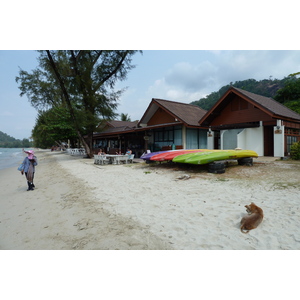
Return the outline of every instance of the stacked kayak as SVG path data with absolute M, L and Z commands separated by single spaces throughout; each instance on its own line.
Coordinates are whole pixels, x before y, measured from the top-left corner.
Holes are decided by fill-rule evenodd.
M 174 159 L 176 157 L 180 155 L 187 154 L 196 153 L 206 151 L 210 151 L 207 149 L 191 149 L 187 150 L 173 150 L 166 152 L 161 152 L 150 157 L 150 160 L 155 161 L 170 161 Z
M 216 161 L 224 160 L 239 159 L 249 157 L 258 157 L 258 155 L 255 151 L 249 150 L 218 150 L 216 151 L 212 150 L 208 150 L 204 152 L 196 152 L 179 155 L 173 158 L 173 162 L 181 163 L 196 164 L 200 165 L 205 164 L 207 164 Z
M 173 150 L 166 150 L 168 151 L 163 151 L 153 152 L 147 153 L 141 156 L 140 158 L 146 161 L 149 161 L 151 158 L 153 156 L 164 153 L 170 152 Z M 173 151 L 175 151 L 174 149 Z

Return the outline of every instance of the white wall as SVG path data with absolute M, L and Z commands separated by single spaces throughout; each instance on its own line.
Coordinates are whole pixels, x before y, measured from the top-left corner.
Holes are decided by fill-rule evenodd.
M 221 149 L 225 149 L 223 150 L 230 149 L 234 149 L 238 147 L 238 142 L 237 138 L 238 134 L 244 129 L 231 129 L 229 130 L 222 130 L 221 133 Z
M 238 142 L 237 143 L 239 148 L 241 148 L 245 150 L 252 150 L 256 152 L 259 156 L 263 156 L 264 154 L 264 141 L 263 136 L 264 138 L 263 130 L 263 126 L 259 126 L 261 127 L 253 128 L 246 128 L 241 132 L 238 134 L 237 138 Z
M 239 132 L 235 129 L 229 130 L 224 130 L 220 131 L 221 149 L 224 149 L 229 147 L 234 146 L 234 135 L 236 135 L 236 147 L 246 150 L 252 150 L 256 152 L 260 156 L 264 156 L 264 128 L 261 121 L 260 127 L 252 128 L 246 128 Z M 284 157 L 284 126 L 281 126 L 280 119 L 278 123 L 274 128 L 274 157 Z M 213 149 L 214 145 L 213 131 L 212 133 L 212 137 L 207 136 L 207 149 Z M 277 126 L 280 126 L 280 131 L 278 131 Z M 228 142 L 227 138 L 231 139 Z
M 274 130 L 274 157 L 284 157 L 284 126 L 280 126 L 279 131 L 275 125 Z

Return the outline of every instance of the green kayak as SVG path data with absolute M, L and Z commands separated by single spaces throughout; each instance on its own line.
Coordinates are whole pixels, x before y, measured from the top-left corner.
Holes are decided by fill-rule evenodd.
M 178 156 L 173 159 L 173 162 L 181 163 L 196 164 L 207 164 L 216 161 L 224 160 L 237 159 L 248 157 L 258 157 L 257 153 L 255 151 L 249 150 L 220 150 L 218 151 L 212 151 L 196 153 L 193 153 L 181 155 Z

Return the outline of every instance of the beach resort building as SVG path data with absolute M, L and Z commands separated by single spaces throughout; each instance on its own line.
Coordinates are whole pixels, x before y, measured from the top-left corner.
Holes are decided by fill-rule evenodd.
M 271 98 L 262 96 L 237 88 L 231 87 L 225 93 L 205 115 L 199 122 L 199 125 L 209 128 L 208 141 L 208 148 L 223 149 L 232 149 L 237 148 L 248 149 L 256 151 L 259 156 L 270 156 L 281 157 L 289 155 L 291 145 L 300 139 L 300 115 Z
M 239 148 L 253 150 L 257 152 L 259 156 L 271 156 L 282 157 L 288 155 L 292 144 L 300 139 L 300 115 L 271 98 L 265 97 L 236 88 L 230 87 L 208 112 L 195 105 L 160 99 L 153 98 L 140 121 L 131 122 L 115 121 L 107 121 L 100 125 L 99 132 L 95 133 L 93 139 L 95 154 L 101 147 L 106 153 L 125 152 L 129 147 L 138 158 L 147 150 L 154 151 L 173 149 L 230 149 Z

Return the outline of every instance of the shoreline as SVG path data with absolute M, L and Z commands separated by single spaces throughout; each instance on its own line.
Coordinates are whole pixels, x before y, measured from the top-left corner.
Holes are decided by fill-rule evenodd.
M 26 179 L 14 168 L 0 170 L 1 205 L 0 210 L 0 249 L 38 249 L 57 250 L 68 249 L 145 250 L 149 249 L 164 250 L 252 250 L 256 249 L 265 250 L 300 249 L 300 234 L 298 230 L 300 224 L 299 193 L 299 164 L 288 164 L 266 159 L 254 160 L 254 167 L 236 166 L 229 167 L 224 174 L 211 174 L 204 171 L 191 170 L 161 165 L 152 166 L 144 163 L 137 163 L 125 165 L 108 166 L 94 165 L 93 160 L 70 156 L 60 152 L 36 151 L 39 163 L 36 169 L 35 181 L 36 191 L 26 191 Z M 265 216 L 261 225 L 247 234 L 242 234 L 239 229 L 239 222 L 246 213 L 244 205 L 253 202 L 263 208 Z M 180 179 L 188 173 L 190 177 L 187 181 Z
M 0 219 L 0 249 L 15 250 L 58 250 L 91 249 L 169 249 L 163 243 L 154 237 L 148 237 L 139 224 L 120 216 L 116 216 L 104 210 L 94 198 L 89 189 L 79 180 L 64 169 L 54 156 L 59 154 L 65 163 L 72 162 L 78 163 L 83 158 L 71 157 L 63 153 L 44 153 L 36 151 L 39 162 L 36 171 L 34 183 L 36 187 L 34 191 L 27 191 L 26 180 L 15 168 L 0 170 L 0 189 L 5 191 L 1 196 Z M 14 184 L 7 185 L 7 181 L 14 181 Z

